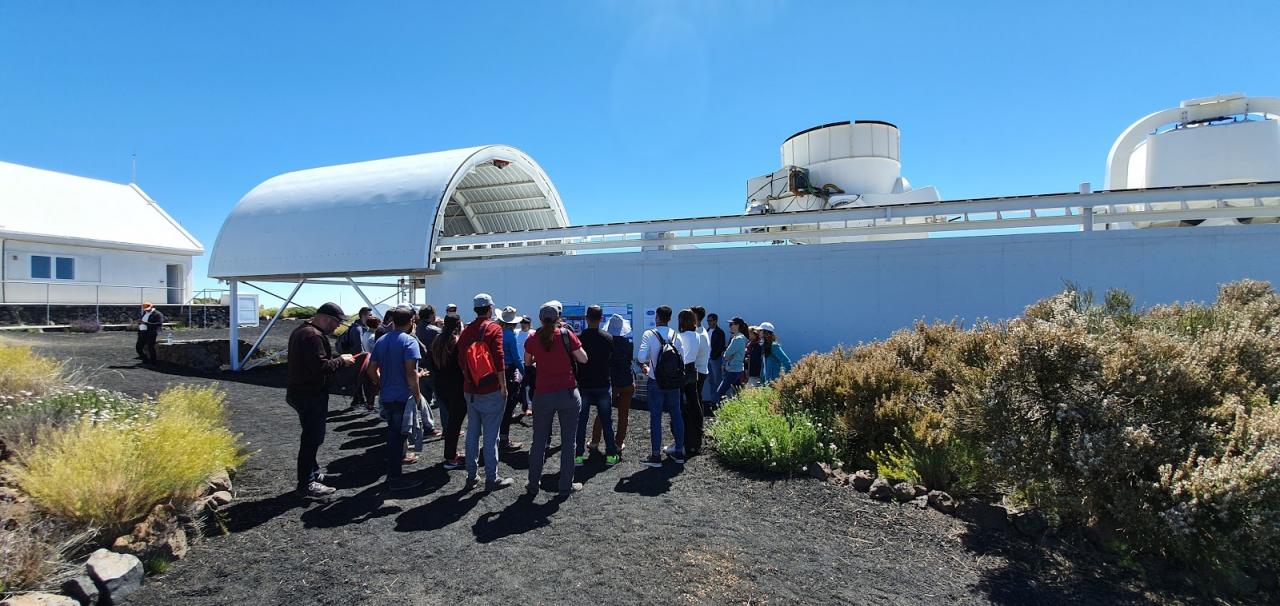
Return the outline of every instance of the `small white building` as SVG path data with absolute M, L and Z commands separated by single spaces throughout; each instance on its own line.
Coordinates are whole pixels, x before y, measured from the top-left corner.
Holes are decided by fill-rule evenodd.
M 147 300 L 159 304 L 184 304 L 192 294 L 192 258 L 204 254 L 202 245 L 136 185 L 107 182 L 0 161 L 0 280 L 0 304 L 132 304 Z

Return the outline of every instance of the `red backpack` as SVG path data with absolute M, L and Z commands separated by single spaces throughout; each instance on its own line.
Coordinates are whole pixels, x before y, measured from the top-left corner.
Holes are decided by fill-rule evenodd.
M 462 357 L 462 362 L 466 369 L 470 378 L 470 382 L 477 387 L 485 387 L 496 384 L 498 376 L 488 347 L 484 340 L 484 333 L 487 326 L 487 321 L 479 326 L 479 335 L 476 341 L 468 346 Z

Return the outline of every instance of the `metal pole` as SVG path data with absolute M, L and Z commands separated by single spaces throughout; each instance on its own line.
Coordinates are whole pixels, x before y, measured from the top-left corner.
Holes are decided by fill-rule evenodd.
M 51 283 L 45 282 L 46 290 L 46 321 L 45 325 L 48 326 L 52 325 L 51 318 L 50 290 Z
M 375 307 L 374 303 L 367 297 L 360 287 L 351 277 L 347 277 L 346 279 L 353 288 L 370 309 L 374 309 Z
M 100 291 L 101 285 L 95 285 L 95 322 L 101 324 L 100 317 Z
M 251 348 L 245 355 L 240 365 L 242 367 L 248 362 L 255 351 L 256 351 L 279 318 L 283 315 L 288 305 L 299 290 L 302 285 L 306 282 L 305 278 L 299 280 L 295 287 L 283 305 L 278 309 L 276 313 L 263 330 Z
M 238 298 L 238 282 L 234 279 L 230 281 L 229 328 L 229 341 L 231 370 L 237 373 L 240 369 L 238 345 L 239 337 L 238 314 L 239 301 Z

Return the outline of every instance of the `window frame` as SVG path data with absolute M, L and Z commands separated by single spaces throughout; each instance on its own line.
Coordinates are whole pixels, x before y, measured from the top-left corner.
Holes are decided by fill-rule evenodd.
M 55 256 L 54 258 L 52 275 L 54 280 L 76 281 L 76 257 Z M 63 277 L 61 264 L 65 261 L 69 264 L 69 277 Z
M 54 271 L 54 255 L 41 255 L 31 254 L 29 264 L 29 275 L 31 279 L 48 280 L 53 279 Z M 44 264 L 43 269 L 44 276 L 38 275 L 37 268 L 37 260 L 42 259 Z

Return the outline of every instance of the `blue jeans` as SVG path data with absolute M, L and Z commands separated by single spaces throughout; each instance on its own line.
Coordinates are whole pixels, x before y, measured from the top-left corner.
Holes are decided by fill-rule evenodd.
M 681 392 L 680 388 L 660 390 L 655 379 L 649 378 L 647 384 L 646 394 L 650 416 L 651 448 L 653 454 L 660 455 L 662 451 L 662 431 L 661 420 L 664 410 L 669 413 L 672 433 L 675 439 L 675 444 L 679 452 L 683 453 L 685 440 L 685 427 L 681 409 Z
M 703 401 L 712 402 L 717 401 L 716 392 L 721 383 L 724 373 L 723 359 L 711 359 L 708 365 L 708 376 L 705 386 L 701 395 Z
M 589 414 L 592 407 L 597 408 L 597 414 L 602 426 L 603 435 L 606 445 L 606 454 L 611 455 L 617 454 L 612 417 L 612 396 L 610 388 L 595 388 L 591 389 L 580 389 L 582 404 L 578 419 L 576 439 L 576 455 L 581 456 L 585 453 L 586 439 L 586 433 L 589 422 Z
M 717 388 L 713 402 L 717 405 L 723 400 L 725 396 L 735 391 L 740 386 L 743 375 L 745 371 L 724 371 L 722 379 Z
M 497 481 L 498 445 L 499 435 L 505 403 L 505 399 L 500 391 L 487 394 L 464 394 L 467 401 L 467 418 L 468 426 L 465 442 L 467 481 L 474 481 L 478 473 L 478 457 L 482 447 L 484 452 L 486 481 L 490 483 Z M 484 441 L 482 445 L 480 441 L 482 428 Z
M 397 478 L 401 475 L 403 462 L 403 450 L 405 443 L 405 435 L 403 431 L 404 416 L 407 404 L 406 402 L 392 402 L 382 401 L 383 415 L 387 420 L 386 441 L 384 449 L 384 454 L 387 460 L 387 479 Z
M 433 403 L 434 387 L 434 379 L 430 377 L 420 379 L 420 390 L 422 394 L 424 403 L 425 413 L 422 420 L 422 425 L 426 432 L 433 432 L 436 428 L 435 422 L 432 415 L 431 408 Z M 440 427 L 441 431 L 448 421 L 444 417 L 444 408 L 441 406 L 441 420 Z

